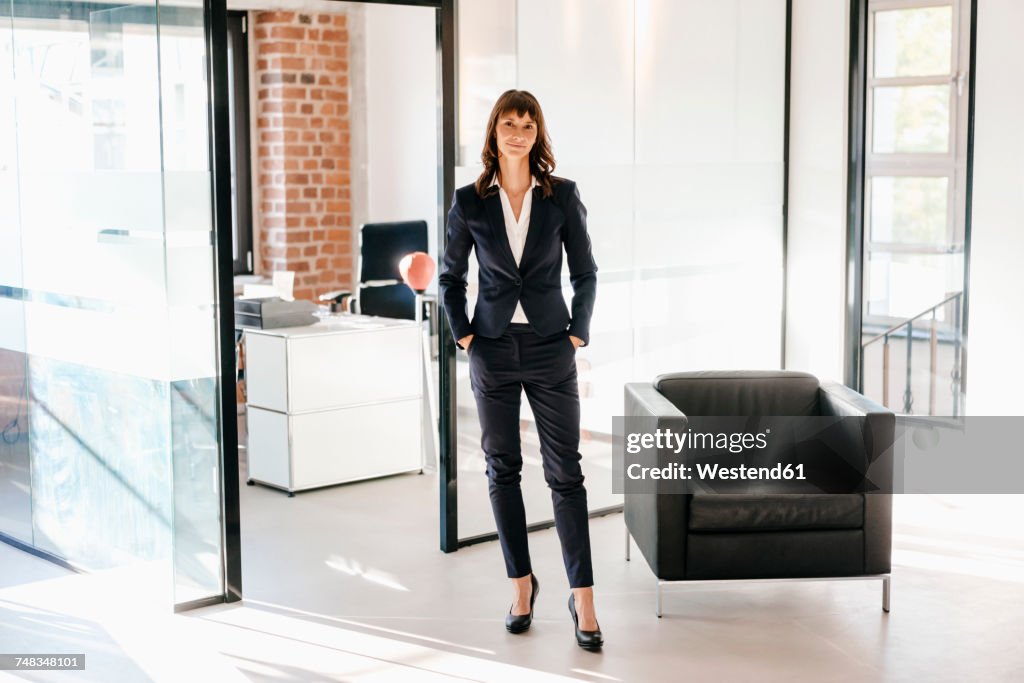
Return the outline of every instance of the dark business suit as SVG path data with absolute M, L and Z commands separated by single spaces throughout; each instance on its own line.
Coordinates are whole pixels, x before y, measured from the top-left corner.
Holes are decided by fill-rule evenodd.
M 544 198 L 540 187 L 534 188 L 529 226 L 520 262 L 517 267 L 508 239 L 500 198 L 495 187 L 482 199 L 471 184 L 457 190 L 448 216 L 447 241 L 439 282 L 442 299 L 455 340 L 474 334 L 469 347 L 470 375 L 482 431 L 481 445 L 485 455 L 492 507 L 509 578 L 524 576 L 532 572 L 527 543 L 526 521 L 520 486 L 522 462 L 519 426 L 521 395 L 524 389 L 536 419 L 545 478 L 551 490 L 555 521 L 571 588 L 593 585 L 586 496 L 578 451 L 580 412 L 574 347 L 570 335 L 589 343 L 589 328 L 596 292 L 596 267 L 586 226 L 586 211 L 573 181 L 553 177 L 553 197 Z M 479 268 L 479 295 L 472 320 L 468 317 L 466 293 L 469 250 L 475 249 Z M 567 257 L 573 291 L 571 316 L 561 292 L 562 247 Z M 530 323 L 510 323 L 518 301 Z

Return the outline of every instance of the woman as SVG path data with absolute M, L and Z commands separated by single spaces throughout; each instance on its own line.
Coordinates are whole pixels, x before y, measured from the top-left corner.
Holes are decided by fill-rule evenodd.
M 521 393 L 524 389 L 536 420 L 545 478 L 551 490 L 555 521 L 571 590 L 569 605 L 579 646 L 597 650 L 604 643 L 595 614 L 586 492 L 579 462 L 580 411 L 575 358 L 576 348 L 587 343 L 596 290 L 596 268 L 586 227 L 586 212 L 574 182 L 551 175 L 555 165 L 540 106 L 533 94 L 512 89 L 499 96 L 489 118 L 482 155 L 484 170 L 474 184 L 457 189 L 448 217 L 447 242 L 438 285 L 456 344 L 467 351 L 482 434 L 481 444 L 486 458 L 490 498 L 507 572 L 513 583 L 514 601 L 506 618 L 506 629 L 515 634 L 529 629 L 539 585 L 531 570 L 525 514 L 520 486 L 522 462 L 519 425 Z M 468 317 L 466 297 L 468 258 L 474 248 L 479 266 L 479 295 L 472 320 Z M 563 246 L 568 263 L 573 294 L 570 314 L 561 291 Z

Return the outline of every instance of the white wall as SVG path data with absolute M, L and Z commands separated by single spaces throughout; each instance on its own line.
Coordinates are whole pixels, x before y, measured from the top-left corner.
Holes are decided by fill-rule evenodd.
M 1018 0 L 978 0 L 976 71 L 974 173 L 969 293 L 967 389 L 966 409 L 971 415 L 1024 415 L 1024 395 L 1019 388 L 1024 376 L 1024 278 L 1024 132 L 1024 91 L 1019 87 L 1024 73 L 1024 43 L 1020 39 L 1024 18 L 1024 4 Z
M 845 303 L 845 271 L 848 43 L 849 0 L 794 0 L 792 7 L 789 178 L 787 326 L 786 335 L 786 369 L 808 371 L 822 378 L 842 380 Z
M 430 240 L 430 253 L 436 257 L 438 198 L 437 146 L 438 142 L 435 24 L 435 9 L 405 6 L 365 5 L 365 151 L 366 213 L 364 217 L 353 216 L 357 228 L 360 223 L 405 220 L 427 220 Z M 353 177 L 360 172 L 358 159 L 353 155 Z M 361 133 L 353 127 L 353 138 Z

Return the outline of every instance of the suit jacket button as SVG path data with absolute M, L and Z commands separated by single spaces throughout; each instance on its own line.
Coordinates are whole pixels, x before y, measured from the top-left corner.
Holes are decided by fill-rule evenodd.
M 520 287 L 522 283 L 520 279 L 516 279 L 514 282 L 514 284 L 518 287 L 519 285 Z

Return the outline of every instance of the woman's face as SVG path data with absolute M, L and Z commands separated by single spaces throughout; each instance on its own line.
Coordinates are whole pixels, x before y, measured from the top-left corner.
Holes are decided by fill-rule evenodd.
M 497 147 L 502 156 L 512 158 L 527 157 L 537 138 L 537 126 L 527 112 L 521 117 L 513 110 L 500 115 L 497 122 L 496 133 Z

